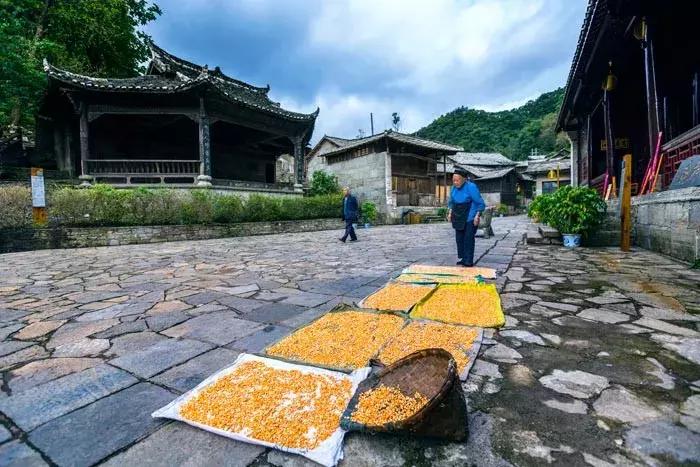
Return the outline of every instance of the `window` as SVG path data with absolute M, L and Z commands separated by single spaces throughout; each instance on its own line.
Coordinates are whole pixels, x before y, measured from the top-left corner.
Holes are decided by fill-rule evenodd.
M 558 186 L 556 181 L 545 181 L 547 182 L 542 182 L 542 194 L 546 194 L 551 193 L 557 190 Z M 559 182 L 559 186 L 564 186 L 569 185 L 569 181 L 567 180 L 568 181 L 563 181 Z

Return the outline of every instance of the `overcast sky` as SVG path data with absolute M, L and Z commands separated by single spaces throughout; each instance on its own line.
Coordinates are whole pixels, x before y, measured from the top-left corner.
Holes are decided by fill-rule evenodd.
M 375 132 L 391 127 L 391 112 L 399 112 L 402 122 L 401 131 L 412 132 L 458 106 L 495 110 L 511 108 L 565 84 L 585 10 L 586 0 L 156 0 L 164 14 L 146 30 L 161 47 L 178 56 L 209 67 L 220 66 L 224 73 L 256 85 L 271 84 L 270 96 L 290 110 L 308 112 L 321 108 L 313 140 L 317 141 L 323 134 L 354 138 L 360 129 L 369 134 L 369 113 L 374 112 Z

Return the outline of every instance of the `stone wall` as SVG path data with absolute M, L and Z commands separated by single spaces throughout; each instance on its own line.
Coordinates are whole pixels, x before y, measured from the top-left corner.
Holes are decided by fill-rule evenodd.
M 76 248 L 165 242 L 172 241 L 196 240 L 269 234 L 341 229 L 343 225 L 339 219 L 315 219 L 311 220 L 243 223 L 233 224 L 205 225 L 132 226 L 128 227 L 63 227 L 48 229 L 12 229 L 0 230 L 0 253 L 56 248 Z
M 309 161 L 308 172 L 309 179 L 315 171 L 322 170 L 327 173 L 337 175 L 340 187 L 349 186 L 357 197 L 359 202 L 370 201 L 376 204 L 379 213 L 386 214 L 387 208 L 386 172 L 387 160 L 385 151 L 380 153 L 373 153 L 328 164 L 325 157 L 317 156 Z
M 691 263 L 700 258 L 700 187 L 672 190 L 632 198 L 632 237 L 634 245 L 671 256 Z M 604 227 L 592 237 L 588 244 L 598 246 L 619 246 L 620 238 L 619 201 L 609 201 L 608 214 Z

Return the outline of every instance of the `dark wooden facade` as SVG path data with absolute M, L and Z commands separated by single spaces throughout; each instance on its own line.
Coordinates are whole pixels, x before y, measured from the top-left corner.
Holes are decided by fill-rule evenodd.
M 152 44 L 152 58 L 145 76 L 122 79 L 93 78 L 74 74 L 45 64 L 49 83 L 37 123 L 37 147 L 35 165 L 61 170 L 87 181 L 95 180 L 116 183 L 195 183 L 200 186 L 237 181 L 270 184 L 275 183 L 275 162 L 281 154 L 292 154 L 296 162 L 295 184 L 300 185 L 304 182 L 303 163 L 304 150 L 312 134 L 318 110 L 310 115 L 285 110 L 267 97 L 269 87 L 257 87 L 229 77 L 216 68 L 212 70 L 175 57 Z
M 696 31 L 697 18 L 693 2 L 637 0 L 590 0 L 568 81 L 563 104 L 557 126 L 567 132 L 573 143 L 572 166 L 572 180 L 575 184 L 590 185 L 602 191 L 605 179 L 614 176 L 619 182 L 622 157 L 626 154 L 633 154 L 633 194 L 639 188 L 661 131 L 663 160 L 659 176 L 659 189 L 667 188 L 681 160 L 697 152 L 700 142 L 700 51 L 700 36 Z

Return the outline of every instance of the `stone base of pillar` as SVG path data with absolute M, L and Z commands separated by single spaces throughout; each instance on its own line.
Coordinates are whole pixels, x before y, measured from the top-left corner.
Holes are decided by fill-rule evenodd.
M 84 188 L 88 188 L 91 187 L 94 180 L 94 177 L 90 175 L 81 175 L 78 177 L 81 182 L 79 186 Z
M 294 192 L 301 193 L 303 193 L 303 186 L 304 185 L 296 183 L 298 184 L 294 184 Z
M 212 186 L 212 178 L 211 176 L 203 175 L 199 175 L 196 180 L 195 186 L 202 188 L 207 188 Z

